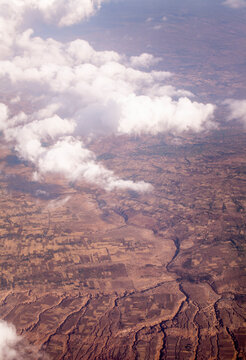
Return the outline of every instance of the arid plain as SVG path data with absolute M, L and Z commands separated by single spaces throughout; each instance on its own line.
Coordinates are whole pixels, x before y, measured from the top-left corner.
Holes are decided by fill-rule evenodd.
M 108 192 L 85 182 L 68 183 L 62 178 L 47 176 L 42 183 L 32 181 L 33 168 L 27 163 L 22 162 L 1 142 L 0 176 L 1 203 L 0 232 L 1 240 L 0 255 L 1 271 L 0 314 L 1 318 L 14 324 L 18 332 L 33 347 L 26 351 L 26 359 L 38 349 L 40 353 L 35 358 L 46 356 L 53 359 L 245 359 L 245 251 L 246 167 L 245 132 L 241 127 L 224 125 L 219 129 L 206 134 L 177 136 L 165 135 L 141 138 L 124 136 L 94 139 L 89 146 L 97 154 L 100 161 L 122 178 L 138 181 L 143 179 L 153 185 L 153 192 L 141 193 L 131 191 Z

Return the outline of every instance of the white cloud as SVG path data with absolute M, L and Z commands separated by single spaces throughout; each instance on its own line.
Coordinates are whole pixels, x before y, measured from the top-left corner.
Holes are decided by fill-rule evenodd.
M 135 183 L 131 181 L 124 181 L 114 175 L 112 171 L 106 169 L 101 165 L 96 162 L 94 154 L 83 146 L 82 142 L 71 137 L 67 137 L 60 140 L 50 147 L 44 150 L 38 160 L 37 167 L 40 175 L 52 172 L 65 175 L 69 180 L 74 181 L 79 178 L 83 178 L 89 182 L 99 185 L 109 191 L 116 189 L 125 189 L 129 188 L 138 191 L 151 191 L 151 186 L 144 182 Z
M 85 18 L 87 18 L 95 13 L 95 11 L 99 9 L 101 5 L 106 0 L 58 0 L 60 1 L 54 0 L 45 1 L 43 0 L 39 0 L 36 5 L 40 11 L 41 10 L 45 17 L 49 21 L 54 21 L 60 26 L 69 26 L 78 23 Z
M 246 0 L 227 0 L 223 2 L 223 5 L 228 6 L 228 7 L 237 9 L 246 7 Z
M 65 196 L 67 197 L 51 200 L 50 201 L 46 207 L 44 208 L 43 212 L 47 212 L 45 211 L 49 210 L 51 211 L 54 210 L 63 206 L 70 200 L 71 196 Z
M 6 140 L 10 141 L 14 140 L 16 143 L 16 149 L 21 155 L 25 160 L 29 160 L 34 162 L 40 157 L 44 150 L 44 148 L 41 143 L 42 140 L 53 139 L 59 136 L 68 134 L 73 132 L 76 124 L 72 121 L 67 119 L 61 119 L 59 116 L 55 115 L 45 119 L 39 120 L 35 120 L 27 124 L 9 128 L 4 131 Z
M 48 356 L 39 352 L 36 348 L 32 346 L 22 337 L 17 334 L 15 327 L 11 324 L 6 322 L 7 321 L 0 320 L 0 360 L 34 360 L 39 359 L 48 360 Z
M 147 22 L 152 22 L 154 19 L 152 17 L 148 17 L 145 21 L 145 22 L 149 23 Z
M 4 130 L 7 126 L 8 112 L 8 108 L 5 104 L 1 103 L 0 104 L 0 131 Z
M 16 345 L 19 343 L 20 339 L 17 335 L 14 326 L 5 322 L 1 320 L 0 321 L 0 360 L 15 360 L 19 358 L 18 353 L 16 349 Z
M 211 119 L 214 111 L 214 106 L 210 104 L 205 105 L 193 102 L 187 98 L 181 98 L 177 101 L 172 100 L 170 97 L 155 97 L 151 98 L 147 96 L 141 96 L 137 97 L 132 95 L 123 101 L 122 106 L 122 120 L 120 124 L 119 130 L 124 133 L 138 133 L 136 134 L 148 133 L 155 134 L 166 131 L 171 131 L 175 133 L 190 130 L 197 132 L 202 130 L 211 124 L 210 119 Z
M 160 30 L 164 27 L 163 26 L 162 24 L 158 24 L 152 27 L 154 28 L 152 29 L 156 30 Z
M 163 59 L 159 57 L 155 57 L 151 54 L 146 53 L 142 53 L 142 54 L 138 56 L 134 56 L 130 57 L 130 62 L 131 66 L 136 67 L 145 68 L 149 68 L 155 65 Z
M 51 22 L 56 24 L 59 26 L 69 26 L 78 23 L 82 20 L 94 14 L 101 6 L 101 4 L 108 0 L 10 0 L 0 0 L 0 8 L 5 16 L 10 17 L 11 20 L 18 23 L 23 19 L 21 18 L 30 15 L 34 12 L 38 12 L 47 22 Z
M 15 97 L 10 100 L 10 102 L 13 104 L 15 104 L 20 102 L 20 97 L 18 96 Z
M 238 120 L 243 124 L 246 126 L 246 99 L 244 100 L 237 100 L 229 99 L 225 101 L 224 104 L 228 106 L 229 113 L 228 114 L 228 120 Z
M 26 0 L 0 1 L 0 36 L 3 41 L 0 44 L 0 88 L 12 89 L 12 100 L 7 104 L 0 104 L 0 127 L 6 139 L 12 143 L 22 158 L 34 163 L 37 169 L 37 177 L 50 172 L 60 173 L 73 180 L 82 178 L 95 183 L 109 190 L 128 187 L 138 190 L 147 190 L 151 187 L 143 182 L 137 183 L 120 179 L 96 161 L 94 154 L 86 149 L 79 137 L 95 133 L 156 134 L 160 132 L 171 131 L 177 133 L 185 131 L 200 131 L 212 125 L 214 106 L 189 100 L 194 95 L 187 91 L 177 89 L 165 82 L 172 74 L 162 71 L 144 71 L 138 69 L 151 67 L 162 59 L 146 53 L 128 58 L 113 51 L 95 51 L 87 41 L 80 39 L 66 43 L 60 42 L 51 38 L 45 39 L 35 36 L 32 29 L 25 29 L 25 19 L 33 11 L 40 13 L 49 21 L 55 21 L 58 25 L 74 23 L 92 14 L 101 5 L 102 1 L 53 0 L 49 1 Z M 18 106 L 28 100 L 30 105 L 28 113 L 12 111 L 17 100 Z

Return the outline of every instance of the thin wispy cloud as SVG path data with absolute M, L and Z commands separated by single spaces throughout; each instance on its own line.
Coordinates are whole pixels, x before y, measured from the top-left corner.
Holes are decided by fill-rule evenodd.
M 19 343 L 20 339 L 17 335 L 14 326 L 0 320 L 0 360 L 6 359 L 7 360 L 13 360 L 17 358 L 18 358 L 18 353 L 16 349 L 16 345 Z
M 227 6 L 231 8 L 236 9 L 246 8 L 246 0 L 227 0 L 223 2 L 223 5 Z
M 246 127 L 246 99 L 241 100 L 229 99 L 224 102 L 228 109 L 228 119 L 229 121 L 234 120 L 236 120 L 240 122 Z

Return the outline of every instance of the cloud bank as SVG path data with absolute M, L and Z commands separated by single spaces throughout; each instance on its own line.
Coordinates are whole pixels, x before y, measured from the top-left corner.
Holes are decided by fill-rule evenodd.
M 190 99 L 194 96 L 188 91 L 177 89 L 165 82 L 172 76 L 169 72 L 151 70 L 160 59 L 146 53 L 128 58 L 113 51 L 96 51 L 87 41 L 80 39 L 64 43 L 51 38 L 45 39 L 35 36 L 33 30 L 25 27 L 28 18 L 33 14 L 40 16 L 46 21 L 53 21 L 59 26 L 67 26 L 78 22 L 92 14 L 100 7 L 102 1 L 56 0 L 47 1 L 27 0 L 0 1 L 0 92 L 7 90 L 12 94 L 12 99 L 7 103 L 0 103 L 0 130 L 23 159 L 30 161 L 36 166 L 35 178 L 37 179 L 50 172 L 61 174 L 72 180 L 83 178 L 108 190 L 129 188 L 139 191 L 146 191 L 150 189 L 150 185 L 143 182 L 136 183 L 120 179 L 96 161 L 95 155 L 86 148 L 79 136 L 93 134 L 106 134 L 110 133 L 136 135 L 147 134 L 155 134 L 167 131 L 178 133 L 185 131 L 200 131 L 210 128 L 213 124 L 214 105 L 199 103 Z M 22 108 L 22 104 L 27 102 L 31 105 L 16 114 L 16 107 Z M 144 71 L 144 67 L 150 70 Z
M 237 9 L 241 8 L 245 8 L 246 6 L 246 0 L 227 0 L 223 2 L 223 5 L 227 6 L 231 8 Z

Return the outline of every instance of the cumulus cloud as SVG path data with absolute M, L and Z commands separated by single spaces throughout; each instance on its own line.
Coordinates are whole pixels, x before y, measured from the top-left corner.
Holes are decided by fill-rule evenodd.
M 173 100 L 169 97 L 155 97 L 151 98 L 146 96 L 129 96 L 125 101 L 122 114 L 122 121 L 120 124 L 119 130 L 125 133 L 150 133 L 154 135 L 161 132 L 170 131 L 177 133 L 189 130 L 198 132 L 204 129 L 208 124 L 208 120 L 212 115 L 214 110 L 214 106 L 210 104 L 205 105 L 193 102 L 187 98 L 183 97 L 176 101 Z M 141 119 L 141 122 L 136 116 L 137 113 Z
M 142 53 L 142 54 L 138 56 L 134 56 L 130 57 L 130 62 L 131 66 L 135 67 L 149 68 L 155 65 L 163 59 L 159 57 L 155 57 L 151 54 L 146 53 Z
M 39 158 L 37 164 L 38 170 L 39 172 L 37 176 L 48 173 L 56 173 L 65 175 L 69 180 L 74 181 L 79 178 L 83 178 L 89 182 L 94 183 L 104 188 L 109 191 L 116 189 L 121 189 L 123 190 L 129 188 L 141 192 L 150 191 L 152 186 L 144 182 L 135 183 L 131 181 L 122 180 L 116 176 L 112 172 L 96 162 L 94 154 L 83 146 L 82 142 L 71 137 L 67 137 L 58 141 L 52 146 L 45 150 Z
M 102 0 L 39 1 L 35 0 L 0 0 L 0 71 L 0 89 L 10 88 L 14 96 L 9 102 L 0 104 L 0 129 L 22 158 L 35 164 L 37 171 L 35 177 L 39 178 L 50 172 L 62 174 L 71 180 L 82 178 L 99 185 L 108 190 L 129 188 L 141 191 L 150 190 L 150 185 L 143 182 L 136 183 L 121 179 L 97 162 L 94 154 L 86 148 L 80 137 L 95 134 L 121 133 L 138 135 L 145 134 L 156 134 L 160 132 L 171 131 L 175 133 L 186 131 L 200 131 L 212 126 L 214 108 L 213 104 L 204 104 L 189 100 L 193 95 L 188 91 L 177 89 L 166 83 L 171 74 L 165 71 L 143 70 L 151 67 L 162 59 L 146 53 L 128 58 L 113 51 L 96 51 L 87 41 L 80 39 L 65 43 L 57 41 L 51 38 L 45 39 L 35 36 L 33 29 L 25 29 L 25 20 L 34 10 L 48 21 L 55 21 L 59 26 L 73 24 L 90 15 L 101 6 Z M 28 100 L 30 105 L 27 112 L 24 108 L 18 113 L 14 110 L 17 103 L 21 106 L 22 102 Z
M 67 136 L 68 133 L 73 131 L 74 123 L 66 119 L 61 119 L 59 116 L 55 115 L 45 119 L 32 121 L 26 124 L 12 127 L 7 126 L 4 132 L 6 140 L 15 142 L 15 148 L 23 159 L 33 162 L 36 166 L 37 170 L 34 174 L 34 180 L 41 180 L 42 176 L 48 173 L 55 173 L 63 175 L 72 182 L 83 177 L 87 181 L 98 185 L 109 191 L 116 189 L 125 189 L 129 188 L 140 192 L 151 191 L 151 185 L 144 182 L 135 183 L 131 181 L 122 180 L 104 167 L 96 162 L 96 157 L 94 153 L 86 149 L 82 141 L 72 136 Z M 50 140 L 50 145 L 43 145 L 43 142 L 48 139 Z M 47 113 L 45 109 L 38 114 Z
M 225 101 L 224 104 L 227 105 L 229 111 L 228 112 L 228 120 L 239 120 L 242 124 L 246 126 L 246 100 L 237 100 L 229 99 Z
M 6 17 L 6 15 L 16 22 L 20 22 L 22 18 L 29 15 L 33 12 L 38 12 L 46 21 L 50 22 L 55 23 L 59 26 L 70 26 L 79 22 L 85 18 L 87 18 L 92 15 L 100 8 L 101 4 L 108 0 L 10 0 L 1 0 L 0 4 L 0 8 L 4 13 Z
M 231 8 L 237 9 L 241 8 L 245 8 L 246 6 L 246 0 L 227 0 L 223 2 L 223 5 L 227 6 Z
M 14 140 L 17 144 L 16 149 L 21 155 L 25 159 L 34 162 L 38 159 L 43 152 L 44 148 L 41 143 L 42 140 L 53 139 L 59 135 L 63 135 L 73 132 L 75 124 L 71 121 L 66 119 L 61 119 L 59 116 L 55 115 L 45 119 L 39 120 L 35 120 L 29 123 L 24 125 L 20 125 L 12 128 L 11 127 L 5 130 L 5 138 L 9 141 Z

